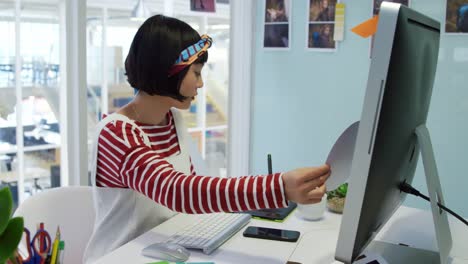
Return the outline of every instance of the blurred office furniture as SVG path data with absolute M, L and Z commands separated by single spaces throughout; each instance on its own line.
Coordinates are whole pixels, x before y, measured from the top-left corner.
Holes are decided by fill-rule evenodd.
M 25 165 L 23 178 L 25 182 L 25 194 L 29 196 L 48 188 L 53 187 L 58 187 L 60 184 L 60 169 L 51 168 L 54 166 L 59 166 L 60 162 L 60 139 L 58 123 L 47 123 L 43 120 L 35 125 L 29 125 L 23 126 L 24 134 L 23 140 L 24 144 L 24 149 Z M 17 164 L 17 148 L 16 127 L 10 126 L 5 127 L 0 127 L 0 181 L 15 187 L 19 178 Z
M 60 68 L 59 64 L 45 61 L 44 57 L 36 57 L 32 58 L 22 58 L 21 69 L 20 74 L 23 85 L 38 85 L 42 86 L 53 85 L 57 83 L 59 76 L 59 72 Z M 14 57 L 12 57 L 7 60 L 0 61 L 0 86 L 13 86 L 15 81 L 15 64 Z
M 10 182 L 12 183 L 1 181 L 0 179 L 0 189 L 7 187 L 9 188 L 12 195 L 13 201 L 13 210 L 17 210 L 16 209 L 18 206 L 18 189 L 17 182 Z
M 60 165 L 52 165 L 50 168 L 50 187 L 53 188 L 57 188 L 61 186 L 60 171 Z

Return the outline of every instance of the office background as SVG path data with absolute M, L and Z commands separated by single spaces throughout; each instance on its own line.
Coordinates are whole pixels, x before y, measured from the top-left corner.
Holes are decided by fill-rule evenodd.
M 261 35 L 264 16 L 264 0 L 252 2 L 256 7 L 254 34 L 256 38 L 251 53 L 254 58 L 252 75 L 250 173 L 266 173 L 266 153 L 273 153 L 273 168 L 278 171 L 323 163 L 334 141 L 345 128 L 360 117 L 369 66 L 369 41 L 352 34 L 349 29 L 370 17 L 372 12 L 372 0 L 356 2 L 346 0 L 345 38 L 332 53 L 315 52 L 306 49 L 306 36 L 308 0 L 292 0 L 290 48 L 286 50 L 264 50 Z M 65 15 L 54 0 L 40 2 L 24 0 L 17 6 L 22 19 L 16 23 L 15 12 L 17 1 L 0 0 L 0 31 L 6 39 L 0 47 L 0 86 L 2 93 L 0 108 L 2 115 L 0 122 L 0 182 L 17 182 L 19 200 L 25 199 L 41 186 L 52 187 L 77 183 L 75 170 L 63 162 L 63 142 L 73 139 L 60 129 L 60 117 L 67 105 L 58 103 L 66 97 L 66 83 L 59 78 L 65 65 L 64 56 L 58 52 L 65 46 L 60 28 Z M 441 41 L 440 59 L 428 122 L 433 142 L 443 189 L 448 205 L 468 218 L 468 207 L 462 203 L 468 180 L 466 173 L 468 162 L 466 151 L 468 144 L 466 115 L 468 111 L 467 97 L 468 35 L 443 35 Z M 216 41 L 210 51 L 210 62 L 206 70 L 206 92 L 193 106 L 186 116 L 189 129 L 214 175 L 226 175 L 227 134 L 234 134 L 231 126 L 228 131 L 226 114 L 227 110 L 229 69 L 228 56 L 230 24 L 230 1 L 218 0 L 216 14 L 207 14 L 190 11 L 189 1 L 183 0 L 171 1 L 147 0 L 148 8 L 152 13 L 165 13 L 183 19 L 202 32 L 208 32 Z M 92 132 L 98 115 L 107 109 L 110 113 L 118 106 L 131 99 L 132 91 L 126 84 L 122 68 L 129 41 L 141 22 L 132 20 L 131 13 L 138 0 L 87 0 L 86 5 L 86 46 L 88 78 L 86 88 L 88 129 Z M 411 7 L 441 21 L 443 26 L 445 18 L 445 1 L 433 0 L 411 0 Z M 415 186 L 425 191 L 425 183 L 422 167 L 418 166 Z M 428 203 L 409 197 L 407 205 L 428 209 Z M 24 136 L 16 139 L 16 128 L 21 126 Z M 229 92 L 229 98 L 242 87 L 234 86 Z M 15 78 L 15 65 L 21 65 L 18 74 L 21 78 Z M 250 23 L 242 26 L 244 32 L 250 29 Z M 235 109 L 239 112 L 240 104 L 233 104 Z M 20 49 L 16 57 L 15 46 Z M 19 40 L 16 39 L 17 23 Z M 21 105 L 22 111 L 14 106 Z M 68 123 L 74 118 L 66 118 Z M 16 111 L 22 114 L 17 118 Z
M 372 16 L 372 1 L 341 1 L 346 4 L 345 13 L 345 35 L 336 52 L 314 52 L 306 49 L 306 29 L 308 18 L 308 0 L 294 0 L 292 4 L 290 42 L 290 50 L 264 50 L 261 34 L 256 35 L 254 51 L 254 65 L 252 94 L 251 141 L 250 169 L 252 173 L 265 173 L 267 169 L 266 156 L 270 152 L 273 157 L 273 166 L 275 171 L 283 171 L 302 166 L 323 164 L 334 142 L 345 128 L 360 118 L 370 62 L 369 57 L 370 39 L 364 39 L 350 32 L 351 28 Z M 441 183 L 447 206 L 468 218 L 468 207 L 465 202 L 468 185 L 468 137 L 468 40 L 468 35 L 452 35 L 442 34 L 438 67 L 427 124 L 430 131 Z M 444 28 L 446 2 L 438 0 L 410 0 L 410 7 L 442 22 L 440 27 Z M 421 158 L 412 184 L 423 192 L 427 193 Z M 256 10 L 256 32 L 261 32 L 264 24 L 264 1 L 257 1 Z M 408 197 L 404 204 L 413 207 L 428 209 L 430 204 L 418 198 Z

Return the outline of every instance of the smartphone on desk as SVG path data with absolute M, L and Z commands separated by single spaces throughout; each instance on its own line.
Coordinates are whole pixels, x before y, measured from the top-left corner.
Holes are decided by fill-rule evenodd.
M 269 228 L 253 226 L 250 226 L 244 231 L 243 236 L 248 237 L 264 239 L 275 240 L 279 241 L 296 242 L 300 236 L 300 232 L 291 230 L 288 230 Z

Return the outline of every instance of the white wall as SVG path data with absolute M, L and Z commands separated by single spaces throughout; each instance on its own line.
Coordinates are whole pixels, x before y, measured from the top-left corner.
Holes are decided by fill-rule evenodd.
M 310 166 L 324 163 L 330 149 L 336 139 L 345 128 L 360 117 L 369 66 L 369 41 L 350 32 L 350 28 L 371 17 L 372 9 L 372 0 L 357 1 L 343 0 L 346 5 L 345 38 L 335 53 L 318 53 L 305 50 L 306 40 L 307 0 L 294 0 L 292 4 L 292 17 L 291 48 L 287 51 L 272 51 L 262 49 L 262 40 L 258 33 L 254 49 L 255 53 L 254 84 L 252 91 L 252 111 L 250 172 L 254 174 L 267 172 L 266 154 L 272 153 L 274 171 L 283 171 L 301 166 Z M 442 187 L 448 207 L 468 218 L 468 207 L 464 196 L 467 192 L 468 184 L 468 35 L 449 35 L 443 34 L 441 40 L 440 58 L 427 125 L 431 134 Z M 444 25 L 445 15 L 445 1 L 433 0 L 411 0 L 411 7 L 439 21 Z M 413 185 L 423 192 L 427 193 L 421 161 L 417 169 Z M 257 1 L 256 32 L 261 32 L 264 18 L 263 1 Z M 406 205 L 422 208 L 429 208 L 429 204 L 419 199 L 410 197 L 405 201 Z

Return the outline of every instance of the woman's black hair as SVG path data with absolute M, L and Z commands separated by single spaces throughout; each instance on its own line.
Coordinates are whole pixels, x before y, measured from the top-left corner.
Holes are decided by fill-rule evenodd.
M 181 101 L 188 98 L 180 94 L 180 87 L 182 80 L 188 71 L 189 67 L 187 67 L 180 72 L 168 78 L 168 71 L 183 50 L 201 39 L 199 34 L 188 24 L 178 19 L 161 15 L 156 15 L 147 19 L 138 30 L 133 40 L 127 57 L 125 61 L 125 68 L 128 82 L 134 88 L 145 92 L 150 95 L 168 96 Z M 208 59 L 208 53 L 206 52 L 193 63 L 205 63 Z

